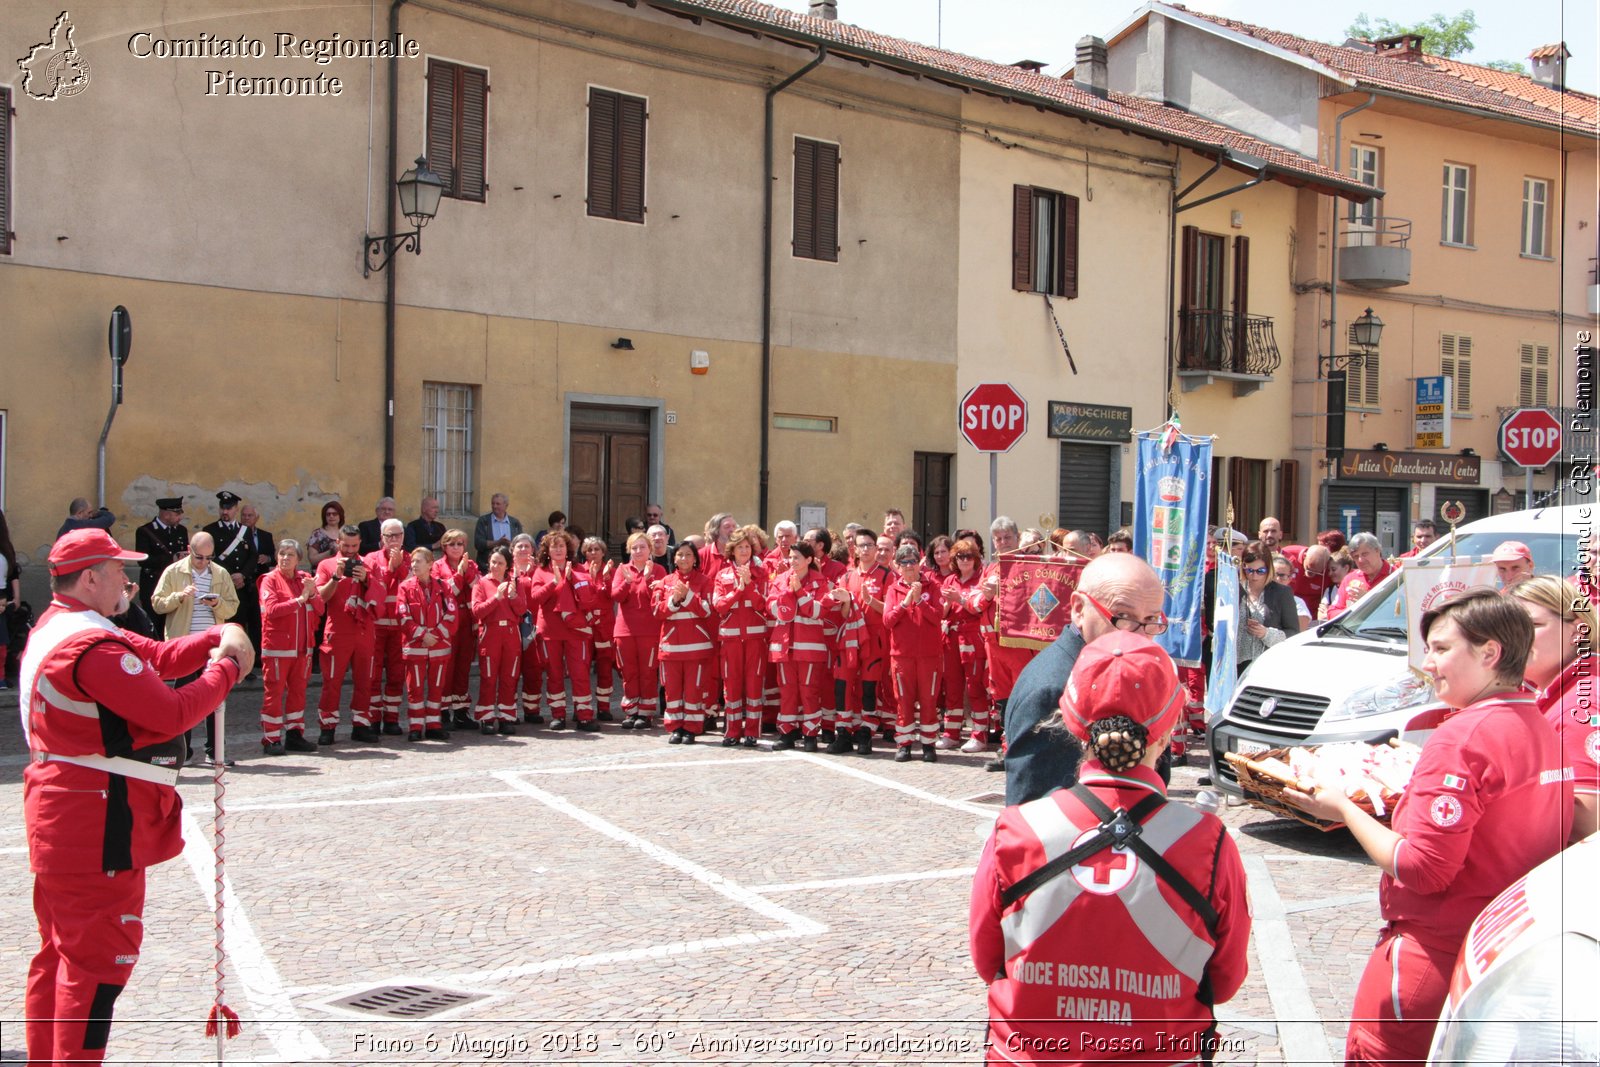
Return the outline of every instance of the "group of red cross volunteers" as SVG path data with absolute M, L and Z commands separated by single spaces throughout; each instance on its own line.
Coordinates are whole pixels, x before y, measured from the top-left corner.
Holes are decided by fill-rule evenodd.
M 970 530 L 921 544 L 890 511 L 885 532 L 846 528 L 853 564 L 836 558 L 833 534 L 779 523 L 769 549 L 763 532 L 722 515 L 672 549 L 658 526 L 630 535 L 623 564 L 555 523 L 539 537 L 493 536 L 481 568 L 461 531 L 440 530 L 440 559 L 426 546 L 407 552 L 398 519 L 380 523 L 378 549 L 362 554 L 359 528 L 346 526 L 313 573 L 301 572 L 298 543 L 278 542 L 278 567 L 259 578 L 268 752 L 274 727 L 299 729 L 313 650 L 322 649 L 324 742 L 334 740 L 343 675 L 354 670 L 353 728 L 370 744 L 408 709 L 410 735 L 425 740 L 467 715 L 482 734 L 504 734 L 545 706 L 553 729 L 567 720 L 592 731 L 610 710 L 612 670 L 621 671 L 623 726 L 650 726 L 659 706 L 671 743 L 692 743 L 720 702 L 727 746 L 752 746 L 770 714 L 782 747 L 869 753 L 875 732 L 893 720 L 896 759 L 934 759 L 941 745 L 983 752 L 1005 726 L 1007 801 L 977 865 L 969 919 L 971 955 L 989 995 L 987 1062 L 1209 1061 L 1221 1046 L 1212 1011 L 1245 981 L 1250 922 L 1240 853 L 1215 814 L 1168 802 L 1160 764 L 1195 696 L 1152 636 L 1166 630 L 1160 581 L 1120 531 L 1102 548 L 1086 535 L 1024 531 L 1003 517 L 990 526 L 990 555 Z M 1509 544 L 1505 591 L 1471 590 L 1424 614 L 1425 668 L 1445 709 L 1387 826 L 1329 787 L 1292 795 L 1309 812 L 1345 824 L 1378 867 L 1383 930 L 1356 992 L 1346 1062 L 1401 1063 L 1424 1057 L 1457 951 L 1470 921 L 1503 888 L 1595 826 L 1600 719 L 1592 715 L 1592 583 L 1521 573 L 1526 547 Z M 142 942 L 146 868 L 179 854 L 183 739 L 253 667 L 257 655 L 243 628 L 225 623 L 155 641 L 112 624 L 139 592 L 123 563 L 146 559 L 93 527 L 64 533 L 49 552 L 53 600 L 29 638 L 20 681 L 29 751 L 23 798 L 41 946 L 29 970 L 26 1009 L 30 1061 L 98 1061 Z M 997 640 L 998 555 L 1017 551 L 1087 559 L 1070 598 L 1071 622 L 1046 649 L 1011 648 Z M 1331 580 L 1313 547 L 1279 580 Z M 1356 570 L 1339 585 L 1349 601 L 1372 581 L 1358 534 Z M 1243 555 L 1285 556 L 1267 523 Z M 480 671 L 479 699 L 469 706 L 464 682 L 475 653 Z M 406 679 L 391 690 L 396 655 Z

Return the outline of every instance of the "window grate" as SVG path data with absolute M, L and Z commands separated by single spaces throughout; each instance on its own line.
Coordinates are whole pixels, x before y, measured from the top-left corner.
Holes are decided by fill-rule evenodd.
M 445 383 L 424 383 L 422 430 L 423 495 L 437 497 L 443 514 L 458 515 L 472 514 L 475 491 L 475 390 L 473 386 Z

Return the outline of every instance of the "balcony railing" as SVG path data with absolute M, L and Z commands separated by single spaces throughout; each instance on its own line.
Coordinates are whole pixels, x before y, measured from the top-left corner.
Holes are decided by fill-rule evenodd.
M 1217 372 L 1262 376 L 1271 376 L 1281 365 L 1281 356 L 1275 340 L 1272 317 L 1256 315 L 1236 316 L 1231 310 L 1187 309 L 1180 312 L 1179 371 Z
M 1343 248 L 1368 247 L 1407 247 L 1411 234 L 1412 223 L 1410 219 L 1382 216 L 1375 216 L 1369 220 L 1357 219 L 1341 219 L 1340 226 Z
M 1412 224 L 1408 219 L 1380 216 L 1369 219 L 1341 219 L 1339 226 L 1339 280 L 1365 289 L 1380 289 L 1409 284 L 1411 271 L 1411 254 L 1408 246 Z

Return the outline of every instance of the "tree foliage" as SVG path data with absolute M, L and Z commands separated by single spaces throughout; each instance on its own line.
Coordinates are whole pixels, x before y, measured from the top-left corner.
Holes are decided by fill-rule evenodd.
M 1424 52 L 1446 58 L 1454 58 L 1469 52 L 1473 49 L 1472 35 L 1479 26 L 1472 9 L 1466 9 L 1454 16 L 1437 13 L 1422 22 L 1412 25 L 1406 25 L 1384 18 L 1371 19 L 1366 13 L 1360 13 L 1346 30 L 1347 36 L 1371 40 L 1408 34 L 1419 34 L 1423 39 L 1422 47 Z

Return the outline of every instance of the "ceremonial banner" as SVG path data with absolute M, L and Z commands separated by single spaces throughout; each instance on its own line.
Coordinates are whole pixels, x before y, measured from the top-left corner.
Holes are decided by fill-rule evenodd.
M 1164 609 L 1170 623 L 1167 632 L 1155 638 L 1180 666 L 1199 666 L 1202 652 L 1201 618 L 1203 595 L 1205 544 L 1209 521 L 1209 482 L 1212 453 L 1211 439 L 1191 437 L 1175 431 L 1170 425 L 1159 430 L 1139 433 L 1133 534 L 1135 551 L 1154 567 L 1165 589 Z
M 1489 557 L 1457 556 L 1452 560 L 1447 551 L 1424 559 L 1403 559 L 1401 568 L 1404 593 L 1405 619 L 1395 618 L 1391 624 L 1373 618 L 1364 623 L 1364 628 L 1387 625 L 1404 628 L 1408 636 L 1408 659 L 1410 666 L 1420 671 L 1426 654 L 1420 629 L 1422 615 L 1448 597 L 1475 588 L 1498 588 L 1497 569 Z
M 996 598 L 998 643 L 1003 646 L 1042 649 L 1050 645 L 1070 623 L 1070 596 L 1076 588 L 1084 563 L 1080 561 L 1055 560 L 1032 555 L 1008 553 L 999 557 L 999 587 Z
M 1208 721 L 1222 713 L 1231 700 L 1237 679 L 1237 641 L 1240 588 L 1239 565 L 1231 556 L 1219 551 L 1216 558 L 1212 643 L 1212 663 L 1207 683 L 1205 704 Z

